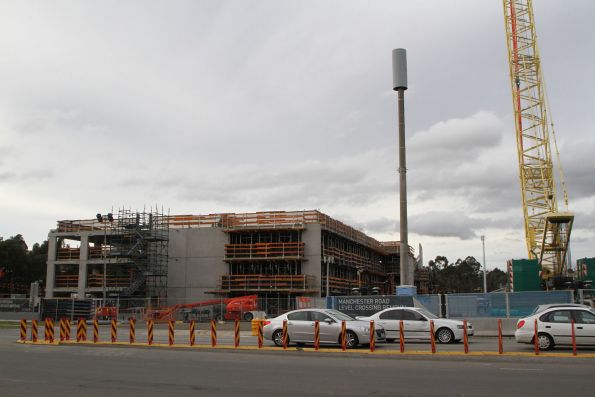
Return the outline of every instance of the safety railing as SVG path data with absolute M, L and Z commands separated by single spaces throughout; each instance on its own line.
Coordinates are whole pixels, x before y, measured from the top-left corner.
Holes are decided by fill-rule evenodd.
M 221 276 L 221 290 L 229 292 L 252 291 L 308 291 L 314 288 L 313 284 L 314 280 L 314 276 L 300 275 L 258 275 L 227 275 Z
M 289 242 L 285 243 L 266 243 L 244 244 L 225 244 L 225 260 L 231 260 L 254 259 L 301 259 L 304 255 L 304 249 L 305 243 L 301 242 Z

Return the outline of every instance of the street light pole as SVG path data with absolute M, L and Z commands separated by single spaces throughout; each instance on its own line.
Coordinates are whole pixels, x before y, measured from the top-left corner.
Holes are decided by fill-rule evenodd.
M 484 289 L 484 293 L 487 293 L 487 287 L 486 268 L 485 249 L 485 236 L 483 235 L 482 234 L 481 238 L 483 250 L 483 279 Z

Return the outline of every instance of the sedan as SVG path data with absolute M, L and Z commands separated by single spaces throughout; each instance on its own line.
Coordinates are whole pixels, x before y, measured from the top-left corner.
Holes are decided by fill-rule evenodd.
M 404 339 L 411 339 L 430 340 L 430 321 L 434 321 L 434 335 L 436 340 L 440 343 L 453 343 L 463 339 L 464 329 L 464 322 L 459 320 L 443 319 L 422 308 L 408 307 L 393 307 L 381 311 L 367 317 L 357 317 L 357 319 L 367 321 L 373 320 L 377 324 L 385 329 L 387 342 L 392 342 L 400 338 L 400 321 L 403 320 L 403 333 Z M 467 323 L 467 335 L 472 336 L 474 331 L 471 323 Z
M 341 344 L 341 337 L 342 321 L 346 321 L 346 348 L 353 348 L 361 344 L 370 344 L 370 323 L 356 320 L 349 316 L 339 311 L 327 309 L 302 309 L 289 312 L 270 320 L 266 321 L 263 330 L 263 335 L 265 339 L 271 340 L 278 346 L 283 346 L 283 322 L 287 320 L 287 327 L 288 339 L 287 343 L 292 342 L 298 344 L 310 344 L 314 343 L 314 335 L 315 321 L 319 321 L 319 330 L 320 344 Z M 385 330 L 381 327 L 376 327 L 376 341 L 384 341 L 385 337 Z
M 537 319 L 537 329 L 538 345 L 540 350 L 549 350 L 553 348 L 557 345 L 572 345 L 572 320 L 574 320 L 575 326 L 575 341 L 576 345 L 595 345 L 595 310 L 586 306 L 569 305 L 563 306 L 559 305 L 555 305 L 544 310 L 538 312 L 530 316 L 518 320 L 515 334 L 515 338 L 518 343 L 534 343 L 535 327 L 535 322 Z

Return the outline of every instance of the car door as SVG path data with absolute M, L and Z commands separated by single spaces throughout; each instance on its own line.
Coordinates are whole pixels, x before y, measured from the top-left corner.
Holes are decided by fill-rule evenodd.
M 330 316 L 322 311 L 312 311 L 312 331 L 314 328 L 314 321 L 319 321 L 320 337 L 320 343 L 337 343 L 341 329 L 341 324 L 336 321 Z
M 573 317 L 575 321 L 575 337 L 577 345 L 595 345 L 595 314 L 588 310 L 572 310 Z
M 403 309 L 402 314 L 404 331 L 404 335 L 406 339 L 429 339 L 429 323 L 426 318 L 419 313 L 413 310 Z
M 571 344 L 571 311 L 566 309 L 564 310 L 555 310 L 545 314 L 540 317 L 541 327 L 539 327 L 539 332 L 544 331 L 552 336 L 555 344 Z
M 401 315 L 402 309 L 388 309 L 379 314 L 377 318 L 377 324 L 382 326 L 385 330 L 386 335 L 386 339 L 399 339 L 399 322 L 401 319 Z
M 308 340 L 309 335 L 313 334 L 313 328 L 308 311 L 298 311 L 287 314 L 288 322 L 287 324 L 289 340 L 293 342 L 308 342 L 313 340 Z

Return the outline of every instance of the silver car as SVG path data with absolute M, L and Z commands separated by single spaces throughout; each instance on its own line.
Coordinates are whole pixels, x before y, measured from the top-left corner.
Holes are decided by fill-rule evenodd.
M 328 309 L 303 309 L 288 312 L 266 322 L 263 331 L 264 339 L 271 340 L 278 346 L 282 346 L 283 321 L 287 320 L 288 343 L 305 344 L 310 344 L 314 343 L 314 335 L 315 321 L 319 321 L 320 344 L 340 344 L 342 321 L 346 321 L 346 348 L 353 348 L 361 344 L 370 344 L 370 326 L 369 322 L 355 320 L 351 317 L 339 311 Z M 376 341 L 385 341 L 385 330 L 380 326 L 376 326 Z

